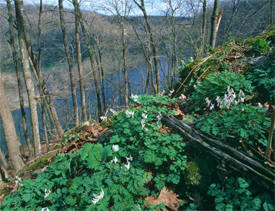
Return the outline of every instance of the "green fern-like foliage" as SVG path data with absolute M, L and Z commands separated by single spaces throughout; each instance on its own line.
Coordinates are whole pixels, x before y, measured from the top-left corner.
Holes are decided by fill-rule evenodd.
M 208 193 L 210 196 L 214 197 L 215 206 L 216 210 L 220 211 L 227 210 L 227 211 L 240 210 L 244 211 L 247 210 L 254 210 L 252 211 L 260 210 L 271 211 L 275 208 L 271 198 L 270 198 L 265 194 L 253 194 L 252 190 L 249 183 L 243 178 L 239 177 L 238 178 L 230 177 L 223 186 L 219 184 L 211 184 L 209 188 Z

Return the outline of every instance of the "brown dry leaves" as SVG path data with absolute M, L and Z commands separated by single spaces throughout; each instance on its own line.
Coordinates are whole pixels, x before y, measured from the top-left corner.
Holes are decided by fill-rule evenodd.
M 169 191 L 166 186 L 164 186 L 161 191 L 159 196 L 157 197 L 153 196 L 149 196 L 144 200 L 146 200 L 145 205 L 148 207 L 150 207 L 150 205 L 154 205 L 165 204 L 165 206 L 174 211 L 178 211 L 180 206 L 179 203 L 181 201 L 183 201 L 178 198 L 178 195 L 173 192 L 174 191 Z M 163 209 L 163 211 L 168 211 L 167 209 Z
M 98 141 L 98 137 L 100 137 L 105 134 L 108 130 L 108 128 L 103 128 L 98 124 L 91 126 L 84 129 L 86 130 L 82 131 L 82 135 L 77 139 L 71 142 L 67 145 L 63 147 L 59 150 L 59 153 L 72 153 L 83 147 L 84 144 L 88 142 L 92 143 Z

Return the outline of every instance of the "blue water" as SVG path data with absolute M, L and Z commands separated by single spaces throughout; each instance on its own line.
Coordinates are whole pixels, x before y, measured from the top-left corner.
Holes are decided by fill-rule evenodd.
M 123 89 L 123 75 L 119 73 L 108 76 L 104 82 L 105 88 L 106 108 L 112 108 L 118 110 L 123 107 L 125 103 L 124 98 L 120 93 L 119 89 L 116 86 L 119 86 L 122 91 Z M 72 106 L 72 99 L 70 93 L 66 98 L 55 99 L 54 103 L 60 122 L 62 126 L 65 131 L 73 127 L 74 123 L 70 118 L 73 111 Z M 130 84 L 130 93 L 135 94 L 143 94 L 146 81 L 146 66 L 141 64 L 138 68 L 129 70 L 127 71 Z M 87 112 L 88 118 L 92 119 L 96 119 L 97 115 L 96 114 L 97 103 L 95 90 L 94 88 L 93 81 L 91 81 L 92 86 L 88 87 L 84 87 L 88 90 L 85 91 L 86 99 Z M 22 123 L 22 118 L 20 109 L 12 111 L 13 117 L 18 137 L 23 145 L 25 145 L 24 133 Z M 164 71 L 160 71 L 161 86 L 161 90 L 167 89 L 167 82 L 165 81 L 167 77 L 167 65 L 165 61 L 161 61 L 161 65 Z M 2 126 L 1 117 L 0 119 L 0 146 L 3 152 L 7 152 L 7 148 L 3 130 Z M 25 108 L 28 125 L 29 138 L 31 136 L 30 112 L 28 107 Z M 40 110 L 38 108 L 38 114 L 40 131 L 40 135 L 43 136 L 43 130 Z M 78 101 L 79 109 L 81 100 L 80 91 L 77 92 Z M 114 100 L 114 106 L 113 103 L 113 98 Z M 117 84 L 115 86 L 112 84 Z M 118 83 L 121 81 L 121 84 Z

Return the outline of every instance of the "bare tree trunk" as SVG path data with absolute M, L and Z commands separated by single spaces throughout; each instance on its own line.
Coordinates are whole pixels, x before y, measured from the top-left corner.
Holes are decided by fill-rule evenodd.
M 51 120 L 53 125 L 54 125 L 57 136 L 61 137 L 63 134 L 63 130 L 61 125 L 59 121 L 59 119 L 54 106 L 52 100 L 51 96 L 47 88 L 46 83 L 43 78 L 44 77 L 39 78 L 39 73 L 37 69 L 38 63 L 40 62 L 41 58 L 41 57 L 36 60 L 35 54 L 34 54 L 32 50 L 30 38 L 28 33 L 26 29 L 25 30 L 25 34 L 26 34 L 25 38 L 27 46 L 29 46 L 28 49 L 30 61 L 33 71 L 35 77 L 39 84 L 41 85 L 43 93 L 40 93 L 41 97 L 42 95 L 45 103 L 46 104 L 44 104 L 48 113 L 49 116 L 53 116 Z M 41 51 L 40 54 L 41 56 Z
M 233 23 L 234 18 L 239 9 L 241 0 L 234 0 L 233 3 L 232 12 L 227 25 L 226 29 L 223 31 L 225 31 L 224 36 L 223 40 L 224 38 L 224 40 L 228 37 L 231 27 Z
M 202 28 L 201 41 L 201 55 L 203 55 L 205 51 L 205 46 L 206 30 L 206 14 L 207 4 L 207 0 L 203 0 L 203 16 L 202 14 L 203 18 Z
M 73 103 L 74 113 L 74 117 L 75 125 L 78 125 L 79 123 L 78 107 L 77 100 L 77 96 L 76 83 L 74 71 L 73 64 L 70 54 L 68 42 L 65 25 L 64 15 L 63 0 L 58 0 L 59 7 L 60 23 L 61 28 L 63 36 L 63 40 L 66 56 L 69 69 L 70 76 L 71 90 L 72 99 Z
M 73 0 L 74 7 L 75 23 L 75 37 L 76 41 L 77 57 L 78 67 L 79 77 L 79 81 L 81 97 L 81 109 L 82 113 L 83 121 L 87 121 L 87 112 L 86 107 L 85 92 L 83 80 L 83 70 L 82 61 L 81 50 L 80 35 L 80 31 L 79 16 L 76 3 L 78 4 L 77 0 Z
M 22 115 L 22 122 L 24 133 L 24 137 L 27 145 L 30 152 L 32 151 L 32 148 L 28 134 L 26 117 L 26 113 L 24 108 L 24 104 L 23 85 L 21 80 L 20 71 L 19 73 L 20 68 L 20 64 L 19 60 L 20 60 L 16 49 L 15 40 L 14 30 L 13 29 L 14 25 L 14 21 L 12 13 L 12 9 L 11 2 L 10 0 L 7 0 L 8 17 L 9 27 L 9 32 L 10 36 L 9 43 L 11 48 L 13 59 L 14 64 L 16 72 L 18 88 L 19 100 L 21 113 Z
M 0 116 L 2 120 L 2 123 L 6 140 L 7 145 L 9 154 L 12 164 L 16 171 L 20 170 L 24 167 L 24 163 L 20 155 L 20 150 L 19 148 L 21 144 L 20 143 L 17 137 L 17 136 L 12 115 L 9 109 L 7 99 L 5 92 L 4 87 L 2 83 L 2 79 L 0 77 L 0 97 L 1 101 L 0 106 Z
M 102 61 L 102 53 L 100 49 L 100 43 L 98 38 L 96 36 L 95 38 L 96 44 L 98 57 L 99 61 L 100 73 L 101 86 L 102 100 L 103 105 L 102 103 L 103 114 L 104 112 L 105 114 L 106 108 L 106 101 L 105 92 L 104 75 L 104 71 Z
M 82 31 L 85 41 L 88 51 L 88 52 L 90 59 L 90 63 L 93 76 L 95 85 L 97 100 L 97 114 L 99 121 L 100 119 L 100 117 L 103 116 L 102 109 L 100 94 L 99 86 L 98 81 L 97 73 L 94 67 L 93 68 L 94 60 L 94 56 L 92 48 L 89 42 L 88 32 L 87 31 L 84 24 L 84 20 L 82 16 L 82 14 L 80 10 L 79 5 L 80 4 L 76 3 L 77 8 L 80 19 L 80 23 Z
M 219 0 L 215 0 L 214 5 L 211 21 L 211 30 L 210 41 L 210 45 L 212 49 L 215 48 L 216 43 L 216 39 L 217 33 L 216 34 L 217 27 L 217 23 L 219 10 L 219 6 L 220 2 Z
M 168 17 L 168 19 L 172 19 L 167 23 L 170 27 L 171 25 L 172 40 L 172 44 L 173 48 L 172 49 L 171 61 L 170 63 L 168 58 L 168 61 L 168 83 L 168 87 L 171 88 L 172 88 L 176 77 L 176 69 L 178 65 L 177 48 L 177 35 L 175 19 L 175 14 L 177 10 L 178 8 L 179 10 L 179 6 L 173 6 L 173 4 L 172 0 L 168 0 L 169 10 L 171 14 L 170 16 L 168 11 L 167 13 Z M 171 72 L 171 67 L 173 67 L 173 72 Z M 169 54 L 168 57 L 169 59 Z
M 43 0 L 40 0 L 39 14 L 38 23 L 38 37 L 37 41 L 38 51 L 37 65 L 36 69 L 38 73 L 39 81 L 38 79 L 38 84 L 40 96 L 40 106 L 42 118 L 43 132 L 43 136 L 46 142 L 46 146 L 48 152 L 49 149 L 49 143 L 47 131 L 46 122 L 46 116 L 45 107 L 47 102 L 45 101 L 45 97 L 43 93 L 43 77 L 41 67 L 42 50 L 41 49 L 41 35 L 42 33 L 41 22 L 43 10 Z
M 31 115 L 32 132 L 33 138 L 35 155 L 39 155 L 41 152 L 40 138 L 39 131 L 39 127 L 37 111 L 37 103 L 35 99 L 35 90 L 29 65 L 29 61 L 28 59 L 29 57 L 25 41 L 24 29 L 23 12 L 23 4 L 22 0 L 15 0 L 16 18 L 17 22 L 18 36 L 19 45 L 21 53 L 22 66 L 28 95 L 30 111 Z
M 1 149 L 0 147 L 0 173 L 1 177 L 0 178 L 3 180 L 7 179 L 9 175 L 8 174 L 8 170 L 7 172 L 8 167 L 8 163 L 4 154 Z
M 124 80 L 125 103 L 127 108 L 129 105 L 129 88 L 128 83 L 127 66 L 127 58 L 126 51 L 127 51 L 126 47 L 125 32 L 124 22 L 124 18 L 122 15 L 120 18 L 121 40 L 122 44 L 123 64 L 123 68 Z
M 134 25 L 130 22 L 132 26 L 132 28 L 138 39 L 141 45 L 143 54 L 145 59 L 147 63 L 147 68 L 149 68 L 147 73 L 145 89 L 145 92 L 146 94 L 149 88 L 149 81 L 151 75 L 151 86 L 152 84 L 153 93 L 157 93 L 156 85 L 155 85 L 153 73 L 152 57 L 150 55 L 151 49 L 150 45 L 145 45 L 142 41 Z
M 135 0 L 134 1 L 134 3 L 139 7 L 143 14 L 146 25 L 146 27 L 148 31 L 150 39 L 150 43 L 152 51 L 153 60 L 154 62 L 155 73 L 156 83 L 156 88 L 158 95 L 160 92 L 160 78 L 158 62 L 157 52 L 157 48 L 155 42 L 151 28 L 151 26 L 149 22 L 147 13 L 145 8 L 144 1 L 145 0 L 140 0 L 140 4 Z
M 170 88 L 172 88 L 175 80 L 176 78 L 176 69 L 178 65 L 177 50 L 177 37 L 175 23 L 175 17 L 172 17 L 173 21 L 172 26 L 172 30 L 173 46 L 173 52 L 172 59 L 173 73 L 173 77 L 169 83 L 171 83 Z

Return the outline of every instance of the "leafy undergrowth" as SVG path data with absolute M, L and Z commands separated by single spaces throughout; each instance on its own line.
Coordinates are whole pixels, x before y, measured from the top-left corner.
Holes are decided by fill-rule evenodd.
M 103 117 L 104 121 L 100 124 L 92 122 L 76 127 L 65 133 L 62 139 L 62 146 L 54 160 L 47 159 L 46 166 L 41 173 L 36 172 L 29 179 L 21 181 L 17 180 L 16 188 L 4 198 L 1 208 L 5 210 L 173 210 L 274 210 L 274 203 L 271 190 L 260 187 L 249 179 L 225 170 L 218 161 L 196 148 L 188 145 L 188 140 L 184 139 L 162 123 L 162 116 L 168 114 L 173 115 L 208 136 L 212 136 L 258 160 L 264 161 L 274 171 L 274 161 L 269 154 L 267 159 L 264 154 L 266 149 L 274 100 L 274 26 L 269 31 L 258 37 L 243 41 L 232 41 L 214 50 L 213 55 L 186 65 L 182 71 L 182 80 L 178 87 L 183 87 L 177 94 L 180 98 L 170 98 L 166 96 L 152 96 L 144 95 L 131 97 L 131 104 L 129 108 L 121 112 L 114 112 L 113 116 Z M 264 61 L 260 64 L 248 64 L 256 57 L 263 57 Z
M 18 190 L 6 196 L 1 206 L 5 210 L 29 210 L 35 208 L 39 210 L 86 210 L 150 210 L 167 206 L 176 211 L 184 202 L 173 190 L 182 178 L 187 160 L 184 150 L 185 144 L 180 136 L 173 133 L 160 123 L 163 114 L 173 113 L 173 104 L 177 100 L 166 97 L 134 96 L 132 107 L 114 116 L 111 127 L 104 129 L 100 126 L 88 128 L 74 139 L 68 134 L 68 143 L 60 149 L 59 153 L 50 165 L 34 179 L 24 180 L 18 184 Z M 92 131 L 88 135 L 87 130 Z
M 255 37 L 242 40 L 236 40 L 232 39 L 220 46 L 216 48 L 211 52 L 206 57 L 198 59 L 194 61 L 189 61 L 185 64 L 179 67 L 180 82 L 176 84 L 174 96 L 178 96 L 182 92 L 189 94 L 193 92 L 196 85 L 207 77 L 209 74 L 222 72 L 226 70 L 230 72 L 234 72 L 238 74 L 246 74 L 250 72 L 254 69 L 254 65 L 259 67 L 268 61 L 272 61 L 271 54 L 274 54 L 275 38 L 275 25 L 273 25 L 263 33 Z M 262 75 L 265 73 L 258 73 Z M 273 87 L 274 89 L 274 82 Z

